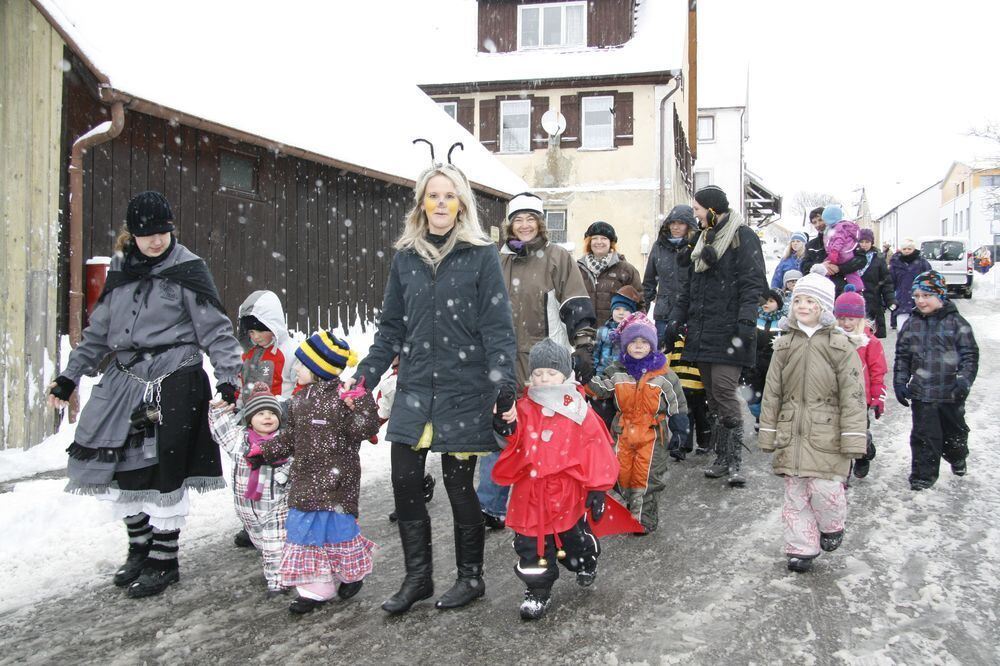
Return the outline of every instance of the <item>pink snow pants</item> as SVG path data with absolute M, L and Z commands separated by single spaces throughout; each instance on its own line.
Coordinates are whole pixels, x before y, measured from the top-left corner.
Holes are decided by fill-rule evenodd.
M 847 510 L 846 494 L 843 482 L 813 478 L 785 476 L 785 494 L 782 516 L 786 554 L 813 557 L 820 553 L 820 533 L 834 533 L 844 529 Z

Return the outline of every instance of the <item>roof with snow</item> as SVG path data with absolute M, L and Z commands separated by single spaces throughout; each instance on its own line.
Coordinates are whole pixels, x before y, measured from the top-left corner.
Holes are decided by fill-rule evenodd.
M 463 141 L 464 149 L 454 159 L 476 188 L 507 196 L 530 188 L 442 110 L 396 67 L 403 56 L 388 43 L 371 39 L 372 30 L 357 31 L 357 24 L 387 11 L 386 0 L 368 0 L 362 3 L 312 3 L 293 0 L 280 4 L 253 0 L 187 0 L 136 2 L 121 0 L 32 0 L 101 80 L 120 93 L 262 139 L 337 161 L 349 169 L 394 181 L 411 182 L 430 164 L 426 146 L 411 144 L 419 136 L 435 143 L 439 161 L 455 141 Z
M 447 54 L 426 65 L 426 72 L 418 78 L 419 83 L 426 85 L 441 85 L 453 83 L 575 79 L 681 71 L 687 23 L 686 3 L 664 0 L 638 0 L 635 12 L 633 37 L 623 45 L 612 47 L 565 48 L 537 49 L 500 53 L 478 52 L 478 3 L 468 0 L 438 0 L 447 6 L 450 23 L 456 28 L 455 37 L 444 46 Z

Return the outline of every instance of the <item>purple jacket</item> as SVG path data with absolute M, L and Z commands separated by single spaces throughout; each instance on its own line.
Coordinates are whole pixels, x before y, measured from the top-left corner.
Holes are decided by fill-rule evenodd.
M 914 278 L 921 273 L 932 269 L 930 263 L 921 255 L 919 250 L 915 250 L 909 260 L 904 260 L 902 252 L 896 252 L 890 260 L 890 271 L 895 287 L 895 293 L 898 306 L 897 312 L 901 314 L 911 314 L 914 308 L 914 303 L 911 293 L 911 289 Z

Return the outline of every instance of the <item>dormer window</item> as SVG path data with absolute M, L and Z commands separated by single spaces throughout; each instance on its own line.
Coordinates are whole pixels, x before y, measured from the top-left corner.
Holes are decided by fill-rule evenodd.
M 587 2 L 561 2 L 518 6 L 518 50 L 525 49 L 579 46 L 587 46 Z

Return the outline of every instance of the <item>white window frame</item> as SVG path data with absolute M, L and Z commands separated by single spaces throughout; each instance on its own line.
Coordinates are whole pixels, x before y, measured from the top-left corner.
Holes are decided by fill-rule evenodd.
M 615 148 L 615 127 L 614 104 L 614 96 L 608 95 L 602 96 L 587 96 L 581 97 L 580 121 L 581 123 L 581 149 L 588 150 L 607 150 Z M 611 115 L 610 132 L 610 139 L 608 145 L 588 145 L 588 139 L 586 116 L 587 106 L 589 101 L 592 105 L 595 101 L 606 101 Z
M 448 115 L 454 120 L 457 121 L 457 113 L 458 103 L 454 101 L 449 101 L 447 102 L 437 102 L 438 106 Z M 449 112 L 449 108 L 452 110 Z
M 698 184 L 698 176 L 703 174 L 708 176 L 708 183 L 700 187 L 713 184 L 714 180 L 714 173 L 712 169 L 702 169 L 700 170 L 695 170 L 693 178 L 694 187 L 696 192 L 700 188 Z
M 697 126 L 697 143 L 710 143 L 716 141 L 716 116 L 713 114 L 705 114 L 703 115 L 698 115 Z M 712 131 L 711 138 L 703 138 L 701 134 L 702 120 L 710 120 Z
M 517 26 L 517 50 L 526 50 L 577 47 L 587 47 L 588 14 L 586 1 L 573 1 L 571 2 L 559 2 L 523 5 L 518 5 Z M 543 45 L 543 39 L 545 31 L 544 21 L 545 8 L 560 7 L 560 43 L 553 45 Z M 567 37 L 566 33 L 567 25 L 566 17 L 567 9 L 572 7 L 581 7 L 583 16 L 582 37 L 582 43 L 576 44 L 566 44 Z M 522 42 L 522 16 L 525 11 L 533 11 L 538 10 L 538 23 L 537 46 L 524 46 Z
M 555 243 L 566 243 L 568 236 L 568 213 L 566 208 L 558 208 L 554 209 L 545 209 L 545 222 L 548 235 L 549 241 Z M 551 215 L 562 215 L 562 229 L 553 229 L 550 219 Z M 561 240 L 556 237 L 557 232 L 562 234 Z
M 501 100 L 500 105 L 499 123 L 500 143 L 500 153 L 513 153 L 517 154 L 530 153 L 532 149 L 531 144 L 531 104 L 530 100 Z M 506 145 L 504 139 L 504 123 L 505 109 L 514 105 L 526 107 L 527 111 L 528 123 L 526 130 L 525 150 L 513 150 Z M 516 115 L 521 115 L 523 114 L 517 111 Z M 512 111 L 511 115 L 515 115 Z

